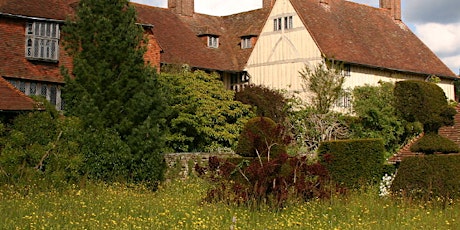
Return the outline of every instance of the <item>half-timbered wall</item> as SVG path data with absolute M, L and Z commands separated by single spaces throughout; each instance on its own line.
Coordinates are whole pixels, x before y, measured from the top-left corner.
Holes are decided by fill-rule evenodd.
M 277 0 L 274 5 L 269 17 L 264 26 L 259 38 L 249 59 L 246 66 L 246 70 L 250 77 L 250 83 L 264 85 L 276 89 L 283 89 L 289 92 L 302 92 L 302 81 L 298 73 L 307 65 L 313 66 L 319 63 L 322 59 L 321 51 L 295 11 L 289 0 Z M 395 82 L 400 80 L 413 79 L 424 80 L 428 76 L 413 74 L 408 74 L 377 68 L 350 65 L 350 74 L 346 78 L 343 88 L 350 91 L 357 86 L 362 86 L 366 84 L 373 85 L 377 85 L 379 81 L 386 81 Z M 448 99 L 455 100 L 454 87 L 451 81 L 444 79 L 438 85 L 443 89 Z M 292 29 L 285 25 L 291 23 L 289 17 L 292 17 Z M 303 93 L 302 97 L 306 99 L 307 95 Z
M 277 0 L 268 19 L 264 26 L 259 38 L 249 59 L 246 67 L 250 77 L 250 82 L 256 84 L 260 84 L 277 89 L 286 89 L 291 92 L 302 90 L 301 81 L 298 72 L 307 64 L 313 65 L 321 60 L 321 54 L 319 49 L 296 13 L 289 0 Z M 289 24 L 289 17 L 292 17 L 292 28 L 285 28 L 285 19 L 287 18 Z M 281 29 L 275 30 L 275 20 L 281 19 Z

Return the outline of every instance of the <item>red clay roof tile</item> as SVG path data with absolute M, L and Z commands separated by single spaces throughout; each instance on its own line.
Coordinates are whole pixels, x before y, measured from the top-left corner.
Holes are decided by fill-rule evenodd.
M 0 77 L 0 111 L 14 111 L 33 110 L 37 108 L 37 105 L 35 101 L 28 97 L 13 86 L 4 79 L 5 78 Z
M 385 9 L 376 8 L 352 2 L 341 0 L 330 0 L 327 8 L 316 0 L 290 0 L 322 52 L 325 56 L 350 63 L 394 70 L 426 74 L 434 74 L 438 76 L 450 77 L 454 78 L 456 75 L 419 39 L 413 34 L 405 24 L 392 18 Z
M 300 17 L 322 52 L 325 56 L 350 63 L 386 69 L 425 74 L 433 74 L 443 77 L 457 77 L 448 67 L 401 22 L 393 20 L 389 15 L 386 9 L 381 9 L 342 0 L 330 0 L 327 8 L 320 4 L 318 0 L 290 0 Z M 137 8 L 139 23 L 154 24 L 154 34 L 163 50 L 161 57 L 161 63 L 188 64 L 193 67 L 225 71 L 243 71 L 252 49 L 240 49 L 240 36 L 260 34 L 261 29 L 268 16 L 270 9 L 262 9 L 221 17 L 205 15 L 196 13 L 191 17 L 175 15 L 172 10 L 132 3 Z M 77 0 L 0 0 L 0 13 L 64 20 L 72 11 L 71 4 Z M 218 49 L 208 48 L 205 39 L 199 36 L 207 33 L 219 35 L 220 45 Z
M 67 16 L 72 14 L 73 10 L 71 6 L 72 3 L 78 2 L 78 0 L 0 0 L 0 11 L 1 13 L 31 17 L 36 17 L 49 19 L 60 20 L 66 20 Z

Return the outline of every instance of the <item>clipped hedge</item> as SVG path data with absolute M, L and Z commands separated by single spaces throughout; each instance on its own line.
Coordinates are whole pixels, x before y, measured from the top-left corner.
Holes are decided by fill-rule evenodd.
M 439 86 L 434 83 L 414 80 L 409 80 L 405 81 L 400 81 L 396 83 L 394 92 L 395 98 L 395 106 L 405 120 L 410 122 L 419 121 L 424 125 L 424 132 L 437 132 L 440 127 L 446 125 L 453 125 L 454 120 L 453 118 L 456 113 L 455 109 L 447 104 L 448 102 L 443 90 Z
M 426 200 L 430 200 L 434 198 L 452 198 L 452 199 L 460 197 L 460 155 L 426 155 L 422 156 L 405 158 L 401 163 L 395 178 L 391 187 L 391 191 L 394 193 L 413 198 L 418 198 Z
M 409 149 L 413 152 L 422 152 L 426 154 L 432 154 L 437 152 L 446 154 L 449 153 L 456 153 L 460 152 L 459 146 L 454 142 L 451 140 L 436 133 L 427 133 L 419 140 L 413 144 Z
M 332 180 L 340 184 L 350 188 L 356 188 L 365 185 L 375 183 L 380 179 L 384 161 L 384 153 L 385 149 L 382 139 L 360 139 L 356 140 L 345 140 L 322 142 L 318 150 L 321 163 L 324 164 L 330 173 Z

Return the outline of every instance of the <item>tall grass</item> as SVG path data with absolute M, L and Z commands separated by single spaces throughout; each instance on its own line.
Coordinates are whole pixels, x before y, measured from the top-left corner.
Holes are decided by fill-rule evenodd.
M 9 186 L 0 187 L 0 229 L 231 229 L 301 229 L 460 229 L 460 206 L 455 203 L 443 208 L 431 204 L 425 205 L 404 201 L 378 197 L 376 189 L 370 189 L 352 193 L 345 197 L 335 197 L 330 200 L 303 202 L 291 202 L 282 210 L 271 210 L 265 207 L 256 210 L 219 203 L 203 203 L 202 199 L 210 185 L 199 179 L 191 179 L 184 181 L 180 180 L 164 183 L 156 193 L 139 186 L 88 184 L 82 189 L 75 187 L 60 191 L 55 190 L 43 192 L 32 187 L 27 189 L 19 189 Z

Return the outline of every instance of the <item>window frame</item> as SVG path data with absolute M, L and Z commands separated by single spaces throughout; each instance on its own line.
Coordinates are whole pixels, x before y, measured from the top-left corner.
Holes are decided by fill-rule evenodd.
M 31 22 L 26 22 L 25 35 L 25 58 L 32 60 L 38 60 L 54 62 L 58 62 L 59 58 L 59 47 L 60 31 L 60 27 L 59 23 L 54 22 L 42 21 L 33 21 Z
M 288 30 L 293 28 L 293 16 L 285 16 L 284 19 L 284 29 Z
M 208 35 L 207 38 L 207 44 L 209 48 L 218 48 L 219 46 L 219 37 L 214 35 Z
M 279 18 L 275 18 L 274 21 L 274 31 L 281 31 L 282 29 L 282 17 L 277 17 Z
M 252 48 L 252 37 L 248 36 L 245 36 L 241 38 L 241 49 L 247 49 Z

